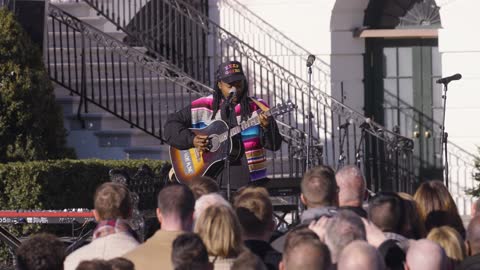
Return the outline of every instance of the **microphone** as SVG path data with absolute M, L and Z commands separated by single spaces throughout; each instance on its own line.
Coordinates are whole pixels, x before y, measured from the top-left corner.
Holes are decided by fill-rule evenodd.
M 226 100 L 226 103 L 231 103 L 233 99 L 236 95 L 236 89 L 237 88 L 233 87 L 229 90 L 229 94 Z
M 316 58 L 315 55 L 311 54 L 308 57 L 306 64 L 307 67 L 311 67 L 313 64 Z
M 364 122 L 359 126 L 362 130 L 363 129 L 371 128 L 371 120 L 370 118 L 366 118 Z
M 456 80 L 460 80 L 462 77 L 462 75 L 458 73 L 456 74 L 455 74 L 451 76 L 442 78 L 437 80 L 436 83 L 439 84 L 447 84 L 451 81 Z
M 339 125 L 337 129 L 339 130 L 349 128 L 347 127 L 353 123 L 353 120 L 352 119 L 348 119 L 344 124 L 341 124 L 340 127 Z

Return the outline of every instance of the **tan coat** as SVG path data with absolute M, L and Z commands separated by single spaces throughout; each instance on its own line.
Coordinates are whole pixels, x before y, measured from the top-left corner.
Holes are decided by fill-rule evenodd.
M 120 232 L 112 234 L 106 236 L 95 239 L 89 244 L 84 246 L 70 254 L 66 259 L 64 263 L 64 270 L 75 270 L 79 263 L 84 260 L 102 259 L 107 260 L 117 257 L 119 257 L 132 250 L 136 248 L 139 244 L 130 234 L 123 232 Z
M 172 244 L 177 236 L 183 233 L 179 231 L 172 232 L 159 230 L 150 238 L 145 242 L 130 252 L 124 255 L 123 257 L 132 261 L 135 265 L 135 270 L 173 270 L 171 260 L 171 256 Z

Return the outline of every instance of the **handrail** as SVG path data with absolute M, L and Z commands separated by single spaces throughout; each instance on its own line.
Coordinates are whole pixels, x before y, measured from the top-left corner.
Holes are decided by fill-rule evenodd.
M 371 121 L 366 118 L 361 114 L 346 106 L 327 94 L 314 87 L 320 95 L 311 95 L 306 81 L 289 71 L 270 59 L 268 57 L 242 41 L 237 39 L 234 35 L 206 17 L 204 13 L 193 8 L 187 3 L 182 0 L 157 0 L 153 3 L 160 4 L 165 4 L 175 9 L 175 11 L 186 17 L 192 21 L 204 31 L 210 34 L 219 32 L 218 37 L 241 54 L 240 57 L 246 57 L 258 64 L 265 64 L 269 71 L 280 77 L 281 80 L 290 84 L 300 91 L 306 96 L 301 98 L 311 98 L 325 106 L 327 106 L 335 112 L 342 114 L 346 118 L 354 120 L 359 124 L 365 121 L 369 121 L 380 130 L 385 131 L 386 129 L 378 124 Z M 120 10 L 120 6 L 125 6 L 124 0 L 117 1 L 96 0 L 95 2 L 91 0 L 84 0 L 87 4 L 95 9 L 120 28 L 127 23 L 123 22 L 122 24 L 120 18 L 115 19 L 114 16 L 108 17 L 109 11 L 116 10 Z M 138 9 L 127 13 L 131 14 L 136 14 L 140 8 L 147 5 L 147 2 L 140 1 L 138 5 L 133 5 Z M 121 28 L 137 38 L 142 38 L 124 28 Z M 399 135 L 389 131 L 386 132 L 395 137 Z M 209 64 L 209 68 L 213 68 L 220 63 L 215 63 L 213 66 Z M 141 44 L 148 47 L 149 42 L 145 42 Z M 206 84 L 211 84 L 211 81 L 207 81 Z M 171 62 L 170 58 L 165 60 Z M 215 55 L 210 57 L 219 57 Z M 151 13 L 156 14 L 153 10 Z
M 202 96 L 213 92 L 211 88 L 193 79 L 166 62 L 161 62 L 146 55 L 142 52 L 126 45 L 112 37 L 83 22 L 52 4 L 49 4 L 48 14 L 52 19 L 53 42 L 49 39 L 49 47 L 53 47 L 53 52 L 48 51 L 48 68 L 50 76 L 54 81 L 82 97 L 80 103 L 84 105 L 85 112 L 88 112 L 87 101 L 92 103 L 123 119 L 132 125 L 163 141 L 162 132 L 165 115 L 158 117 L 153 114 L 155 108 L 161 108 L 163 104 L 169 113 L 177 109 L 175 101 L 169 102 L 169 94 L 163 93 L 159 89 L 170 87 L 167 82 L 171 82 L 176 89 L 170 95 L 181 97 Z M 123 64 L 126 68 L 115 70 L 116 61 Z M 63 65 L 73 66 L 66 73 L 61 69 Z M 137 94 L 136 100 L 131 100 L 131 93 Z M 109 52 L 101 57 L 100 57 L 100 50 Z M 149 118 L 139 119 L 142 112 L 144 117 L 150 114 Z M 67 36 L 67 40 L 62 40 L 62 34 Z M 80 62 L 80 68 L 75 64 Z M 154 87 L 158 87 L 156 93 Z M 161 100 L 162 94 L 165 99 Z M 114 84 L 118 81 L 119 85 Z
M 393 155 L 385 152 L 411 152 L 413 141 L 385 128 L 328 95 L 314 85 L 312 94 L 307 82 L 235 36 L 212 21 L 202 12 L 192 7 L 183 0 L 153 0 L 148 3 L 162 7 L 162 11 L 169 15 L 160 19 L 169 19 L 170 24 L 161 24 L 168 29 L 156 29 L 162 33 L 168 33 L 157 35 L 163 39 L 157 42 L 158 48 L 170 46 L 170 50 L 163 49 L 155 55 L 163 57 L 170 64 L 184 69 L 185 73 L 196 79 L 210 86 L 214 80 L 214 70 L 220 62 L 234 58 L 240 60 L 244 65 L 252 94 L 267 100 L 271 104 L 291 100 L 298 105 L 297 111 L 283 120 L 285 124 L 299 130 L 307 135 L 308 124 L 304 115 L 313 115 L 313 136 L 312 140 L 314 145 L 321 145 L 323 157 L 318 158 L 324 163 L 330 164 L 336 167 L 356 161 L 360 151 L 371 155 L 362 157 L 371 167 L 380 172 L 375 174 L 379 180 L 386 172 L 380 167 L 383 162 L 390 162 L 387 158 Z M 101 0 L 96 1 L 85 0 L 87 4 L 104 14 L 112 14 L 107 11 L 115 10 L 124 0 L 111 1 Z M 135 37 L 137 45 L 152 49 L 151 42 L 156 36 L 146 36 L 144 31 L 141 36 L 131 32 L 130 35 Z M 147 7 L 147 3 L 137 0 L 132 0 L 130 6 L 137 7 L 128 14 L 140 14 L 141 7 Z M 369 138 L 369 151 L 360 149 L 366 147 L 366 142 L 359 135 L 366 126 L 369 130 L 364 132 Z M 151 21 L 148 10 L 143 13 L 145 18 L 139 17 L 135 20 Z M 311 112 L 306 105 L 308 100 L 312 100 Z M 112 23 L 119 22 L 115 18 L 106 16 Z M 155 9 L 150 9 L 150 15 L 155 14 Z M 372 158 L 378 152 L 385 153 Z M 312 159 L 317 157 L 311 156 L 306 158 Z M 172 35 L 180 39 L 172 39 Z M 170 28 L 178 30 L 172 32 Z
M 300 62 L 303 63 L 308 55 L 312 55 L 312 53 L 304 47 L 286 35 L 281 31 L 250 10 L 250 9 L 236 0 L 223 0 L 218 2 L 219 8 L 230 8 L 230 12 L 233 12 L 250 23 L 249 28 L 251 32 L 260 33 L 264 36 L 268 37 L 272 40 L 275 45 L 272 47 L 281 48 L 279 51 L 284 52 L 289 52 L 293 55 L 303 57 Z M 329 74 L 330 65 L 318 57 L 312 66 L 313 70 L 313 77 L 318 76 L 320 85 L 322 79 L 330 79 L 330 72 Z M 306 74 L 307 72 L 305 65 L 300 65 L 301 70 L 296 74 Z M 226 20 L 235 18 L 227 13 Z M 251 30 L 252 27 L 256 27 L 258 31 Z M 322 91 L 326 91 L 323 89 L 319 86 Z
M 110 113 L 137 128 L 159 139 L 163 143 L 163 127 L 168 113 L 172 113 L 185 106 L 193 99 L 210 93 L 214 90 L 193 79 L 167 62 L 161 62 L 146 55 L 140 51 L 130 47 L 63 11 L 54 5 L 50 5 L 48 11 L 51 20 L 51 29 L 47 59 L 48 71 L 53 81 L 79 96 L 83 111 L 87 113 L 89 109 L 86 104 L 92 104 Z M 289 159 L 292 149 L 301 148 L 302 143 L 301 132 L 281 121 L 277 121 L 285 138 L 283 153 L 277 153 L 275 157 Z M 298 177 L 302 170 L 295 169 L 294 164 L 280 166 L 280 175 L 288 175 L 292 177 Z M 63 66 L 69 67 L 64 71 Z M 172 84 L 167 85 L 166 80 Z

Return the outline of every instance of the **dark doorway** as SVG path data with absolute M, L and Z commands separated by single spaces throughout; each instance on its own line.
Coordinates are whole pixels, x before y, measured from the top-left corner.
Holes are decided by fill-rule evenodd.
M 415 143 L 415 164 L 420 180 L 429 179 L 442 179 L 441 130 L 442 110 L 441 87 L 433 82 L 441 76 L 441 69 L 440 56 L 436 39 L 403 39 L 399 40 L 377 39 L 367 40 L 367 55 L 370 60 L 366 74 L 367 81 L 366 98 L 366 110 L 369 115 L 390 130 L 396 130 L 403 136 L 413 139 Z

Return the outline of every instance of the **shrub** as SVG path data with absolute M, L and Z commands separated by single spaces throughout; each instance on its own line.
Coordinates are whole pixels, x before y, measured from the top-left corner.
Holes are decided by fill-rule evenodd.
M 73 150 L 66 147 L 66 132 L 63 126 L 63 121 L 60 108 L 55 102 L 53 87 L 43 64 L 41 55 L 38 48 L 34 46 L 11 13 L 3 7 L 0 11 L 0 139 L 0 162 L 39 160 L 56 159 L 70 157 L 74 157 Z
M 32 209 L 52 209 L 61 210 L 67 208 L 93 208 L 93 195 L 97 186 L 109 180 L 109 169 L 125 169 L 132 177 L 141 165 L 145 164 L 151 168 L 155 176 L 160 176 L 160 171 L 165 162 L 154 160 L 91 160 L 66 160 L 19 162 L 0 164 L 0 209 L 5 210 Z M 58 227 L 53 226 L 25 225 L 6 226 L 17 236 L 25 236 L 40 231 L 58 231 Z M 0 261 L 5 261 L 8 255 L 4 248 L 0 252 Z M 3 242 L 0 247 L 4 247 Z

